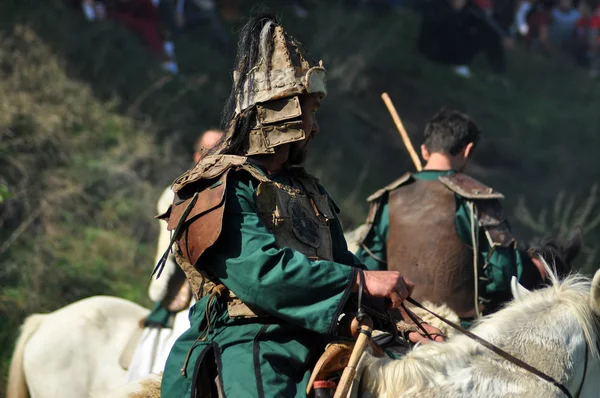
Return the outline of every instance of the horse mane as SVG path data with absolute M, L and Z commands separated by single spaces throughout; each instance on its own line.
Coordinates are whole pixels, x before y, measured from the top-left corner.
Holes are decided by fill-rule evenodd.
M 550 265 L 542 258 L 549 280 L 545 288 L 533 291 L 523 297 L 516 297 L 505 306 L 506 311 L 501 311 L 487 317 L 487 321 L 479 321 L 477 325 L 484 324 L 493 325 L 509 321 L 516 311 L 521 311 L 526 315 L 539 306 L 554 306 L 559 305 L 566 308 L 575 318 L 582 329 L 591 353 L 597 359 L 600 355 L 598 345 L 595 341 L 595 334 L 600 326 L 598 315 L 592 307 L 590 301 L 591 279 L 585 275 L 573 273 L 568 274 L 561 279 L 560 273 L 555 264 Z
M 549 325 L 561 322 L 562 319 L 549 319 L 546 315 L 552 312 L 568 316 L 581 327 L 591 355 L 595 358 L 599 357 L 598 347 L 595 341 L 598 317 L 590 303 L 591 280 L 585 276 L 574 274 L 568 275 L 561 280 L 555 270 L 545 263 L 549 277 L 548 286 L 542 289 L 528 293 L 516 298 L 497 313 L 484 317 L 472 330 L 475 334 L 502 347 L 510 353 L 512 341 L 507 341 L 506 336 L 515 336 L 525 328 L 544 327 L 538 323 L 536 318 L 544 316 Z M 458 335 L 445 343 L 433 343 L 417 347 L 403 358 L 399 360 L 367 357 L 361 367 L 366 372 L 362 379 L 364 391 L 376 392 L 380 395 L 394 396 L 411 391 L 418 391 L 428 385 L 442 383 L 446 373 L 446 367 L 450 364 L 459 369 L 471 366 L 470 360 L 479 354 L 487 355 L 487 350 L 464 335 Z

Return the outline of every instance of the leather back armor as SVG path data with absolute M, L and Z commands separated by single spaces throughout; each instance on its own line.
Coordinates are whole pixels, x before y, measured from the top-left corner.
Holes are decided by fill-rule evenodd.
M 483 232 L 492 250 L 498 247 L 516 248 L 516 242 L 511 233 L 499 200 L 503 198 L 502 194 L 466 175 L 461 173 L 440 177 L 434 181 L 419 180 L 406 173 L 402 177 L 371 195 L 368 199 L 371 203 L 366 229 L 360 239 L 363 245 L 371 229 L 382 202 L 381 198 L 389 194 L 389 232 L 387 244 L 387 269 L 400 271 L 416 284 L 413 297 L 418 300 L 427 300 L 440 304 L 446 303 L 462 318 L 471 318 L 475 316 L 475 280 L 474 259 L 472 245 L 465 245 L 457 234 L 455 216 L 458 196 L 472 203 L 474 211 L 477 230 Z M 478 277 L 482 275 L 483 263 L 478 263 Z M 485 311 L 484 306 L 480 305 L 478 310 Z
M 473 256 L 472 249 L 463 244 L 457 234 L 455 222 L 456 203 L 455 194 L 437 181 L 414 181 L 389 193 L 389 206 L 390 222 L 387 246 L 387 258 L 390 269 L 397 270 L 415 283 L 415 289 L 412 296 L 417 300 L 427 300 L 437 303 L 445 303 L 462 318 L 469 318 L 475 316 L 473 291 L 474 287 Z

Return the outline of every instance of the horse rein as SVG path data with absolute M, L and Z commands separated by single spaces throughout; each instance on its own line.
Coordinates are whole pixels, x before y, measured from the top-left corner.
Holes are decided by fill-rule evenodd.
M 579 397 L 585 381 L 587 371 L 589 355 L 588 356 L 589 348 L 586 339 L 586 343 L 584 373 L 580 384 L 574 397 L 565 386 L 550 376 L 542 372 L 534 367 L 519 359 L 484 339 L 478 336 L 440 315 L 428 309 L 410 297 L 405 300 L 418 308 L 424 310 L 456 330 L 465 335 L 506 360 L 550 383 L 559 389 L 569 398 L 577 398 Z M 420 323 L 415 321 L 417 317 L 405 307 L 405 309 L 413 321 L 418 325 L 420 329 L 425 330 Z M 426 333 L 427 337 L 432 340 L 430 335 Z

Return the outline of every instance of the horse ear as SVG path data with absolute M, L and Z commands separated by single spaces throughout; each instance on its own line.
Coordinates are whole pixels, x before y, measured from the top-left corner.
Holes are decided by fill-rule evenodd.
M 590 292 L 590 303 L 593 309 L 600 311 L 600 270 L 596 271 L 596 272 L 592 281 L 592 284 Z
M 511 284 L 511 291 L 514 299 L 518 299 L 522 298 L 531 293 L 531 292 L 524 287 L 518 282 L 516 277 L 512 275 L 510 286 Z

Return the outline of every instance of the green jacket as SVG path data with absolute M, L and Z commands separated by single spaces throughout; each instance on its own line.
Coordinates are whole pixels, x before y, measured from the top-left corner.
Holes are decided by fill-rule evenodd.
M 480 234 L 479 241 L 479 264 L 487 264 L 482 271 L 485 279 L 481 293 L 482 298 L 494 302 L 493 308 L 510 299 L 510 282 L 513 275 L 520 279 L 523 269 L 522 260 L 518 251 L 514 249 L 499 247 L 494 250 L 490 250 L 490 246 L 484 232 L 477 229 L 476 233 Z M 364 243 L 373 254 L 381 259 L 386 260 L 386 247 L 389 234 L 389 221 L 388 194 L 380 198 L 381 202 L 371 231 L 366 238 Z M 471 239 L 471 213 L 466 200 L 458 195 L 455 195 L 456 203 L 455 223 L 458 236 L 465 245 L 472 246 Z M 359 248 L 356 256 L 371 270 L 384 270 L 387 266 L 376 260 L 363 249 Z M 451 171 L 422 171 L 412 175 L 415 179 L 430 180 L 435 180 L 439 177 L 456 173 Z
M 335 262 L 325 261 L 311 261 L 304 255 L 289 248 L 279 248 L 273 235 L 259 218 L 254 197 L 258 182 L 243 171 L 231 173 L 227 187 L 225 212 L 220 238 L 200 257 L 207 271 L 218 278 L 244 302 L 272 315 L 272 319 L 233 320 L 229 318 L 226 304 L 219 299 L 212 301 L 207 297 L 201 298 L 190 311 L 191 328 L 178 339 L 171 352 L 166 365 L 162 385 L 162 398 L 179 398 L 191 396 L 194 380 L 195 366 L 203 361 L 217 364 L 224 393 L 229 397 L 303 397 L 312 367 L 322 352 L 329 336 L 336 333 L 338 317 L 352 290 L 358 267 L 363 267 L 359 260 L 348 250 L 339 221 L 335 218 L 330 225 Z M 283 172 L 270 178 L 283 184 L 289 184 L 288 176 Z

